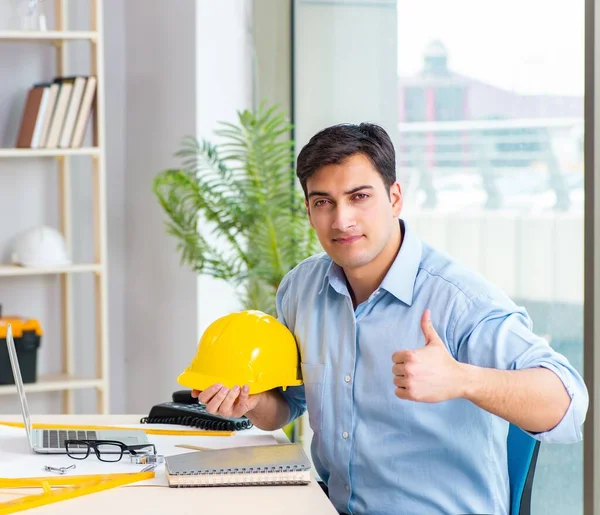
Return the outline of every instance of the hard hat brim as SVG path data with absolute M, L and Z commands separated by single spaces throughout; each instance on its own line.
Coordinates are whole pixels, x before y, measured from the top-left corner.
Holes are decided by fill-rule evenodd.
M 201 391 L 205 390 L 215 384 L 219 383 L 230 389 L 237 385 L 238 386 L 244 386 L 233 382 L 228 378 L 208 376 L 208 375 L 186 371 L 179 375 L 177 382 L 181 385 L 188 388 Z M 261 381 L 247 383 L 249 387 L 249 394 L 253 395 L 259 393 L 275 388 L 278 385 L 272 385 L 262 381 Z M 282 388 L 287 388 L 287 386 L 298 386 L 302 384 L 302 380 L 298 380 L 293 383 Z

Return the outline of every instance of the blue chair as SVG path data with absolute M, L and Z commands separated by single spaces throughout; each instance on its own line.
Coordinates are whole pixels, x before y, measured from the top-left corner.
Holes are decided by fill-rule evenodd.
M 507 448 L 508 468 L 511 502 L 510 515 L 530 515 L 531 507 L 531 498 L 534 474 L 539 451 L 540 443 L 515 425 L 510 424 L 507 440 Z

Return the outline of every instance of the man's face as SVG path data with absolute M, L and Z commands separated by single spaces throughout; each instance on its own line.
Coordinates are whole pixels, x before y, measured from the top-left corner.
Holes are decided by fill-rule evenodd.
M 307 197 L 306 205 L 310 222 L 317 234 L 323 248 L 338 265 L 346 269 L 359 268 L 368 264 L 376 258 L 390 241 L 394 231 L 398 229 L 398 217 L 402 207 L 402 198 L 399 184 L 395 182 L 388 192 L 382 178 L 368 158 L 362 154 L 355 154 L 339 164 L 327 165 L 321 168 L 307 180 Z

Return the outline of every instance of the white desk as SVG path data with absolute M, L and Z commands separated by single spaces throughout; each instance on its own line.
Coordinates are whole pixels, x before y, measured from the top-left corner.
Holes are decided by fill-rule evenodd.
M 188 488 L 183 489 L 152 486 L 129 486 L 117 488 L 44 506 L 24 513 L 72 515 L 96 515 L 137 513 L 141 515 L 162 514 L 192 515 L 207 514 L 232 515 L 305 515 L 338 515 L 336 510 L 314 480 L 307 486 L 220 487 Z M 100 425 L 137 424 L 141 415 L 32 415 L 32 421 L 36 423 Z M 16 497 L 15 490 L 0 490 L 0 501 L 8 500 Z M 22 422 L 22 416 L 12 416 L 0 415 L 0 420 Z M 278 441 L 286 443 L 287 439 L 282 430 L 273 433 Z M 32 492 L 23 489 L 23 494 Z

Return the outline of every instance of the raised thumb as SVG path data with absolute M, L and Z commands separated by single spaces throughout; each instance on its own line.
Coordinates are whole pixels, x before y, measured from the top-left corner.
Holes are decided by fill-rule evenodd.
M 422 316 L 421 321 L 421 325 L 422 331 L 425 337 L 425 345 L 437 344 L 442 343 L 440 338 L 435 330 L 431 321 L 431 314 L 429 309 L 426 309 Z

